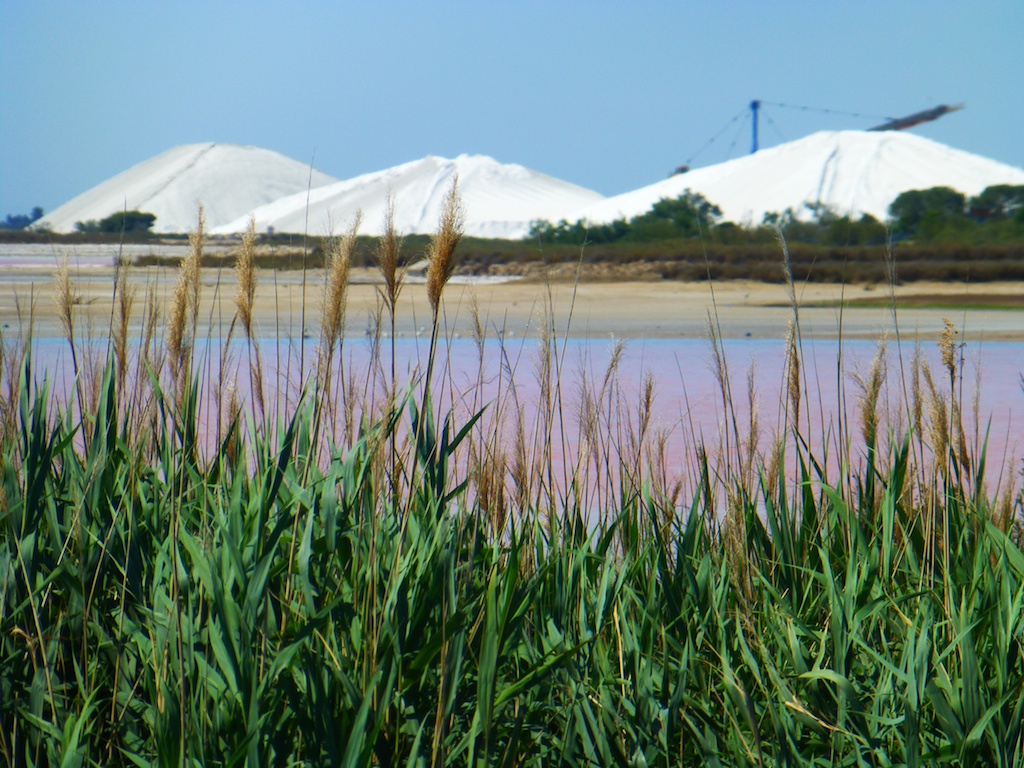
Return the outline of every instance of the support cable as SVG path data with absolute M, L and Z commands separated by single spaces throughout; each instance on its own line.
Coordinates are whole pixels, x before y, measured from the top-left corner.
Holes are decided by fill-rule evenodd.
M 709 147 L 727 131 L 734 124 L 742 117 L 747 116 L 748 112 L 746 107 L 738 113 L 717 133 L 712 137 L 686 160 L 686 165 L 690 165 L 697 156 L 703 152 Z
M 855 117 L 876 120 L 891 120 L 895 118 L 884 116 L 824 108 L 797 105 L 761 100 L 762 104 L 778 107 L 803 111 L 807 111 L 851 117 Z
M 775 121 L 768 116 L 762 113 L 762 119 L 772 128 L 778 136 L 781 142 L 785 143 L 788 139 L 779 128 Z
M 734 155 L 734 151 L 737 145 L 741 135 L 744 131 L 747 124 L 747 120 L 744 120 L 741 124 L 737 126 L 737 129 L 733 136 L 732 142 L 730 144 L 726 153 L 726 159 L 733 159 Z M 750 119 L 748 114 L 748 120 Z

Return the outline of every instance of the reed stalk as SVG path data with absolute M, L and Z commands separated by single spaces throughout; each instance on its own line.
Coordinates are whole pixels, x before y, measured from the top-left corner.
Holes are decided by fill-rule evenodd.
M 340 240 L 330 236 L 324 243 L 325 263 L 325 273 L 321 303 L 321 333 L 318 351 L 317 370 L 318 389 L 326 395 L 332 397 L 331 402 L 337 402 L 337 392 L 332 381 L 335 355 L 337 355 L 340 368 L 339 378 L 343 379 L 343 352 L 349 276 L 362 216 L 358 211 L 347 231 Z M 333 406 L 329 411 L 334 414 Z

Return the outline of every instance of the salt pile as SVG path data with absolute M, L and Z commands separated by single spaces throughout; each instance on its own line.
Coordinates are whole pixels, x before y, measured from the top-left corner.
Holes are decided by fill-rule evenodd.
M 201 201 L 205 208 L 207 227 L 213 229 L 236 219 L 256 207 L 290 194 L 338 181 L 333 177 L 311 169 L 308 165 L 269 150 L 254 147 L 215 143 L 178 146 L 140 163 L 96 186 L 57 208 L 35 223 L 34 228 L 47 228 L 56 232 L 72 232 L 77 221 L 99 220 L 123 210 L 139 210 L 157 215 L 153 231 L 160 233 L 183 233 L 195 228 L 197 205 Z
M 73 231 L 77 221 L 99 220 L 121 210 L 140 210 L 156 214 L 155 233 L 183 233 L 194 228 L 198 201 L 205 205 L 208 231 L 218 235 L 242 233 L 253 215 L 259 231 L 306 233 L 316 236 L 345 229 L 359 210 L 363 212 L 362 234 L 380 234 L 389 194 L 395 202 L 395 226 L 403 234 L 430 233 L 436 227 L 445 195 L 456 175 L 465 212 L 465 232 L 471 236 L 515 239 L 527 235 L 533 219 L 604 222 L 641 215 L 660 199 L 677 197 L 689 188 L 721 207 L 724 219 L 742 224 L 760 224 L 765 213 L 792 210 L 800 218 L 812 217 L 808 205 L 825 205 L 841 214 L 867 214 L 885 220 L 890 203 L 903 191 L 946 185 L 971 196 L 994 184 L 1024 184 L 1024 171 L 905 132 L 822 132 L 724 163 L 702 168 L 612 198 L 514 164 L 504 164 L 482 155 L 461 155 L 452 160 L 433 156 L 341 181 L 273 151 L 253 147 L 211 143 L 179 146 L 134 166 L 57 208 L 33 226 L 60 232 Z
M 362 234 L 379 234 L 382 228 L 388 196 L 393 198 L 396 229 L 404 234 L 429 233 L 436 229 L 444 199 L 456 174 L 465 217 L 466 235 L 489 238 L 520 238 L 528 234 L 530 222 L 537 219 L 557 220 L 604 198 L 598 193 L 514 164 L 503 164 L 487 156 L 463 154 L 454 159 L 432 156 L 314 189 L 307 195 L 305 191 L 271 202 L 213 230 L 215 234 L 236 233 L 245 230 L 250 214 L 255 216 L 258 231 L 301 232 L 318 235 L 347 228 L 359 209 L 363 214 Z
M 841 214 L 857 217 L 866 213 L 884 221 L 890 204 L 903 191 L 941 186 L 951 187 L 968 196 L 978 194 L 987 186 L 998 184 L 1024 184 L 1024 170 L 952 148 L 907 132 L 824 131 L 738 159 L 684 173 L 628 193 L 611 197 L 573 213 L 569 220 L 585 219 L 596 224 L 646 213 L 659 199 L 677 197 L 687 190 L 699 193 L 722 210 L 724 220 L 745 224 L 759 224 L 767 212 L 781 213 L 791 208 L 798 218 L 811 219 L 810 205 L 822 204 Z

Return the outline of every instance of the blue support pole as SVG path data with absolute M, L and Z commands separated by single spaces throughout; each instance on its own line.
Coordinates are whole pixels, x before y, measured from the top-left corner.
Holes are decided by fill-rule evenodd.
M 752 115 L 752 140 L 751 155 L 757 152 L 759 147 L 758 144 L 758 120 L 759 110 L 761 103 L 759 100 L 752 100 L 750 103 L 750 107 Z

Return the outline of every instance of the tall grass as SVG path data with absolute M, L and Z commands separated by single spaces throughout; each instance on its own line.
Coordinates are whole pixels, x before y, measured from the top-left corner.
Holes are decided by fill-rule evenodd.
M 903 419 L 887 421 L 877 399 L 885 372 L 879 363 L 860 379 L 859 439 L 840 429 L 813 437 L 807 402 L 816 394 L 802 356 L 795 300 L 780 429 L 761 451 L 752 375 L 748 381 L 749 417 L 739 417 L 724 359 L 715 356 L 730 443 L 696 441 L 683 467 L 667 467 L 665 434 L 651 425 L 655 386 L 648 379 L 635 403 L 619 387 L 620 349 L 602 371 L 573 376 L 549 313 L 533 367 L 539 402 L 519 403 L 513 380 L 532 364 L 504 343 L 497 395 L 486 402 L 482 382 L 488 320 L 475 315 L 481 379 L 464 398 L 470 414 L 440 408 L 440 388 L 398 382 L 393 348 L 383 382 L 345 383 L 343 326 L 346 272 L 359 223 L 328 247 L 318 364 L 299 381 L 297 405 L 273 408 L 251 312 L 256 282 L 250 233 L 239 256 L 236 323 L 244 334 L 248 410 L 216 382 L 196 343 L 202 218 L 165 319 L 165 348 L 157 349 L 160 308 L 150 292 L 137 345 L 120 341 L 132 301 L 112 315 L 114 344 L 91 402 L 79 386 L 60 394 L 33 366 L 31 336 L 0 341 L 0 755 L 7 765 L 291 765 L 603 765 L 929 764 L 1018 765 L 1024 763 L 1024 554 L 1020 545 L 1021 495 L 1011 483 L 989 497 L 984 445 L 962 436 L 962 356 L 948 327 L 938 377 L 916 357 Z M 430 252 L 432 330 L 426 384 L 444 367 L 443 294 L 461 233 L 455 189 Z M 378 249 L 382 307 L 392 330 L 402 278 L 396 233 L 389 225 Z M 78 351 L 72 286 L 66 272 L 67 340 Z

